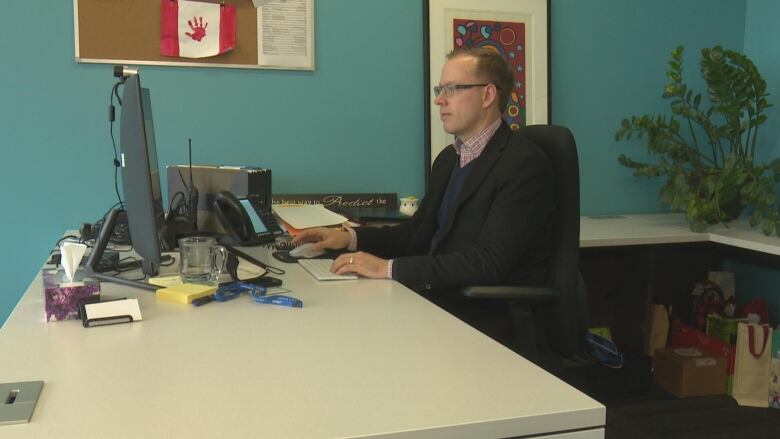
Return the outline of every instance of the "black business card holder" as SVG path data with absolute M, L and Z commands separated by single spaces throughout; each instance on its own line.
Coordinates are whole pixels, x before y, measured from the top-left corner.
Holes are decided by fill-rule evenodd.
M 119 315 L 115 316 L 110 316 L 90 319 L 88 318 L 82 318 L 82 323 L 84 327 L 89 327 L 102 326 L 123 323 L 129 323 L 133 322 L 132 316 L 128 315 Z
M 120 308 L 116 314 L 106 314 L 105 308 L 101 310 L 101 304 L 115 303 L 121 301 L 106 301 L 108 302 L 85 303 L 81 303 L 79 307 L 79 313 L 84 327 L 92 327 L 110 325 L 124 323 L 132 323 L 134 320 L 132 315 L 124 313 L 130 310 Z

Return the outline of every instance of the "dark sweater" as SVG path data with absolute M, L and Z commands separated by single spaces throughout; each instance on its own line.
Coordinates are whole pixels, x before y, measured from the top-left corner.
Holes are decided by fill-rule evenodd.
M 444 225 L 448 217 L 452 214 L 451 211 L 460 192 L 465 178 L 473 167 L 475 160 L 471 161 L 463 167 L 460 167 L 459 159 L 455 163 L 440 206 L 438 212 L 437 225 L 437 229 L 432 239 L 431 248 L 435 248 L 441 237 L 442 226 Z

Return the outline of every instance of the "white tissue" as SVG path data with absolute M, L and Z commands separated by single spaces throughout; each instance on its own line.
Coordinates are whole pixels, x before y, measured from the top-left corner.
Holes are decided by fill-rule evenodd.
M 86 252 L 87 246 L 83 244 L 74 242 L 66 242 L 60 245 L 61 263 L 65 271 L 68 281 L 72 282 L 74 281 L 75 273 L 79 266 L 85 252 Z

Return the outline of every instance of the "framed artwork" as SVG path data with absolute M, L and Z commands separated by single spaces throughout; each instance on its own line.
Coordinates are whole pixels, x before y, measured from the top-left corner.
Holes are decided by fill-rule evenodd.
M 550 124 L 549 57 L 550 0 L 424 0 L 425 91 L 426 121 L 426 177 L 436 156 L 447 146 L 453 142 L 454 137 L 444 131 L 439 115 L 439 108 L 434 104 L 433 87 L 438 84 L 441 70 L 446 61 L 446 55 L 453 49 L 464 47 L 486 47 L 499 53 L 509 62 L 515 73 L 515 85 L 502 118 L 514 129 L 533 124 Z

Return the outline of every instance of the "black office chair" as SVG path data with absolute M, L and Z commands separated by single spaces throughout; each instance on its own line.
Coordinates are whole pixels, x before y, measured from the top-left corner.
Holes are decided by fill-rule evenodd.
M 549 336 L 549 348 L 559 354 L 568 357 L 578 354 L 584 338 L 587 314 L 587 299 L 583 282 L 579 272 L 579 234 L 580 230 L 579 205 L 579 168 L 575 141 L 570 131 L 565 127 L 549 125 L 536 125 L 522 128 L 521 133 L 541 148 L 551 161 L 554 170 L 555 198 L 556 209 L 553 215 L 551 256 L 551 263 L 548 275 L 548 287 L 500 286 L 473 286 L 462 288 L 461 293 L 469 298 L 507 300 L 511 311 L 515 349 L 520 354 L 533 361 L 537 360 L 540 346 L 545 346 L 545 335 Z

